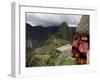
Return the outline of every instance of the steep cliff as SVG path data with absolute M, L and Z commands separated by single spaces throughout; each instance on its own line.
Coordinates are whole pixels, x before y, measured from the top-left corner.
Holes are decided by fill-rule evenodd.
M 89 35 L 90 22 L 89 17 L 90 19 L 89 15 L 83 15 L 81 19 L 79 24 L 78 25 L 76 29 L 76 32 L 83 33 L 88 33 Z

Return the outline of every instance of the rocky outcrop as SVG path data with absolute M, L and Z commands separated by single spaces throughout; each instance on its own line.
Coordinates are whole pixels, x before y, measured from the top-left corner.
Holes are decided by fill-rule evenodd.
M 89 33 L 89 29 L 90 25 L 89 15 L 83 15 L 81 19 L 79 24 L 78 25 L 76 29 L 76 32 L 83 33 Z
M 32 45 L 32 41 L 30 39 L 26 41 L 26 47 L 29 48 L 33 48 Z

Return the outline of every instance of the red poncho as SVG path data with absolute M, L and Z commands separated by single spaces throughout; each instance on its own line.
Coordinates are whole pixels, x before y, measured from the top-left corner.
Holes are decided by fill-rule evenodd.
M 79 46 L 79 51 L 83 53 L 87 53 L 89 49 L 89 46 L 87 42 L 82 41 Z
M 78 40 L 73 40 L 72 46 L 77 48 L 78 50 L 80 42 L 79 40 Z

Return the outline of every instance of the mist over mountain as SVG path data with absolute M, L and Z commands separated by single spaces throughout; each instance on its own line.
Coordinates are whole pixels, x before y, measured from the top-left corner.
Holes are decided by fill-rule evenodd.
M 29 44 L 30 46 L 31 47 L 36 48 L 43 45 L 45 43 L 46 45 L 45 41 L 46 42 L 50 43 L 47 41 L 51 40 L 49 39 L 53 37 L 55 39 L 59 39 L 69 41 L 73 40 L 72 39 L 72 35 L 74 34 L 76 27 L 69 27 L 66 22 L 63 22 L 61 25 L 57 26 L 51 26 L 47 27 L 41 26 L 33 26 L 27 23 L 26 24 L 26 45 L 27 43 L 26 47 L 28 45 L 29 48 Z M 31 45 L 28 43 L 32 43 L 32 45 Z M 51 41 L 52 43 L 52 40 Z

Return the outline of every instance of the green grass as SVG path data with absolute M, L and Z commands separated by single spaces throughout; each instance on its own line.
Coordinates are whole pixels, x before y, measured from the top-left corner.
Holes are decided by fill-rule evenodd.
M 36 57 L 44 61 L 44 60 L 47 61 L 50 57 L 50 55 L 45 55 L 47 54 L 43 55 L 35 55 L 35 57 Z
M 67 57 L 61 61 L 60 65 L 75 65 L 76 64 L 76 60 L 75 60 L 71 58 Z

